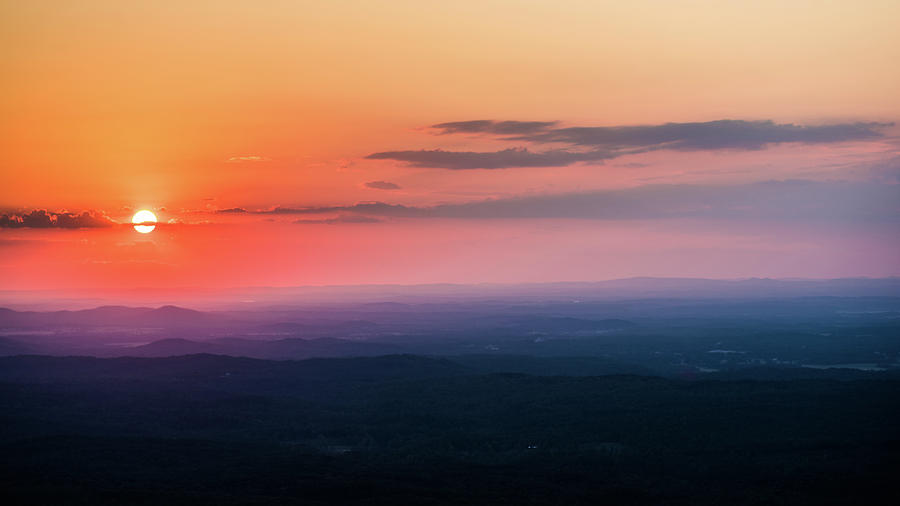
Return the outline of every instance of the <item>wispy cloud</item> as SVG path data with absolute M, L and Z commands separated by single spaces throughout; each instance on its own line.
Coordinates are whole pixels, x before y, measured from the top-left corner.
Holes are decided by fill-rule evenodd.
M 815 125 L 780 124 L 769 121 L 719 120 L 706 122 L 684 123 L 669 123 L 658 125 L 604 127 L 573 127 L 549 129 L 543 131 L 511 137 L 510 139 L 539 143 L 562 143 L 580 146 L 602 147 L 607 149 L 640 148 L 673 149 L 677 150 L 760 149 L 770 144 L 789 143 L 830 143 L 876 139 L 882 136 L 881 129 L 892 125 L 884 123 L 854 123 Z
M 255 155 L 247 155 L 243 156 L 233 156 L 227 159 L 226 162 L 231 163 L 247 163 L 262 162 L 271 161 L 271 158 Z

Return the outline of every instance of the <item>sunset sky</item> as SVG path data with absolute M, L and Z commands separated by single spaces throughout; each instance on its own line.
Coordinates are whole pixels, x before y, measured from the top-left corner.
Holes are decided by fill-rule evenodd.
M 900 261 L 900 1 L 465 1 L 443 2 L 402 1 L 22 1 L 0 0 L 0 34 L 4 66 L 0 94 L 0 290 L 280 286 L 336 284 L 584 281 L 641 276 L 729 278 L 899 276 Z M 140 208 L 154 211 L 161 223 L 149 234 L 136 233 L 130 219 Z

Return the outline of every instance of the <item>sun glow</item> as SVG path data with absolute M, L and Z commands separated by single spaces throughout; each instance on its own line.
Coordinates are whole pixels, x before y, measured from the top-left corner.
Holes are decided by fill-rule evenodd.
M 148 233 L 154 230 L 157 219 L 154 213 L 148 210 L 140 210 L 133 216 L 132 221 L 135 230 L 140 233 Z

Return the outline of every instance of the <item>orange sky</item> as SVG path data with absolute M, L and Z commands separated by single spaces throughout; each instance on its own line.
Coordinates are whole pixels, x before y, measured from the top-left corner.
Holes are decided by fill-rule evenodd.
M 183 223 L 139 238 L 126 228 L 62 230 L 0 229 L 0 270 L 7 288 L 132 284 L 272 284 L 591 279 L 638 275 L 765 276 L 900 275 L 900 265 L 888 254 L 896 245 L 898 215 L 880 208 L 861 230 L 842 216 L 830 216 L 831 227 L 778 217 L 746 219 L 724 228 L 692 214 L 690 224 L 645 216 L 641 222 L 528 215 L 529 219 L 429 219 L 376 215 L 367 223 L 335 223 L 356 202 L 375 201 L 414 207 L 669 184 L 736 185 L 795 179 L 896 185 L 900 157 L 895 122 L 900 116 L 900 30 L 900 4 L 894 1 L 622 2 L 572 1 L 384 2 L 122 1 L 26 2 L 0 0 L 4 77 L 0 82 L 0 213 L 20 215 L 39 208 L 52 212 L 93 210 L 125 223 L 136 208 L 154 209 L 162 220 Z M 427 150 L 491 153 L 513 148 L 535 153 L 584 153 L 590 146 L 517 139 L 483 133 L 438 135 L 429 125 L 482 119 L 556 122 L 559 128 L 706 122 L 726 119 L 810 126 L 880 123 L 864 136 L 772 141 L 687 149 L 643 144 L 627 153 L 614 145 L 612 157 L 559 165 L 457 170 L 412 164 L 399 158 L 367 159 L 373 153 Z M 341 207 L 318 215 L 222 215 L 215 210 L 239 207 L 252 211 L 276 208 Z M 806 237 L 807 244 L 787 253 L 772 244 L 786 237 Z M 848 201 L 866 200 L 867 187 L 854 186 Z M 709 258 L 692 266 L 699 240 Z M 400 188 L 388 190 L 365 186 L 376 180 Z M 164 275 L 137 265 L 166 265 Z

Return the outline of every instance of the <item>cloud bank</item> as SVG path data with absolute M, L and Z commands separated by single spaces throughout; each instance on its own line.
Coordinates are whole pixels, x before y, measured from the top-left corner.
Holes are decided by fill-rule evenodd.
M 43 210 L 34 210 L 25 214 L 0 214 L 0 228 L 35 228 L 46 229 L 53 228 L 64 229 L 97 228 L 110 227 L 118 224 L 102 213 L 85 211 L 80 214 L 65 212 L 54 213 Z

